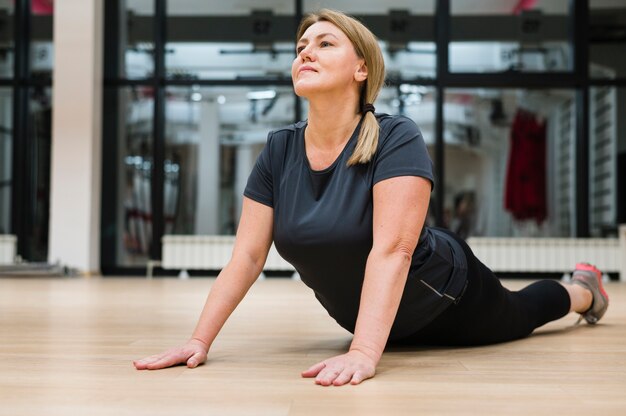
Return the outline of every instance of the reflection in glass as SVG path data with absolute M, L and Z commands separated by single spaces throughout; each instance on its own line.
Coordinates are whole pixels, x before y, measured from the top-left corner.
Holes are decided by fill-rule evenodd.
M 624 51 L 626 51 L 626 42 L 591 42 L 589 50 L 590 55 L 589 62 L 589 74 L 591 78 L 604 79 L 609 79 L 622 78 L 626 77 L 626 63 L 624 59 Z
M 0 234 L 6 234 L 10 232 L 11 228 L 11 196 L 13 187 L 12 178 L 12 160 L 13 156 L 12 125 L 12 91 L 8 88 L 0 88 Z
M 126 9 L 124 13 L 120 13 L 119 26 L 119 56 L 120 60 L 119 69 L 121 78 L 133 79 L 146 78 L 151 76 L 154 72 L 154 35 L 153 31 L 154 19 L 154 0 L 127 0 L 119 4 L 125 5 Z
M 46 41 L 37 42 L 33 41 L 31 44 L 31 70 L 33 78 L 44 74 L 48 75 L 52 72 L 54 59 L 54 50 L 52 41 Z
M 263 4 L 251 1 L 235 2 L 214 1 L 200 2 L 193 0 L 177 0 L 167 2 L 168 33 L 167 31 L 165 63 L 167 77 L 175 79 L 215 79 L 278 78 L 289 77 L 291 64 L 296 52 L 292 32 L 286 29 L 295 23 L 293 17 L 295 1 L 289 0 L 279 0 Z
M 274 14 L 280 15 L 291 14 L 295 12 L 293 0 L 273 0 L 269 2 L 260 2 L 253 0 L 239 1 L 235 2 L 219 0 L 205 0 L 201 1 L 193 0 L 167 0 L 167 13 L 174 16 L 183 15 L 206 15 L 227 16 L 248 15 L 252 12 L 260 9 L 270 11 Z
M 52 0 L 31 1 L 32 20 L 31 27 L 30 66 L 33 77 L 43 76 L 49 78 L 52 71 L 54 58 L 53 33 L 53 23 L 54 9 Z
M 393 48 L 386 42 L 381 42 L 381 47 L 385 61 L 387 77 L 393 79 L 406 79 L 435 78 L 436 72 L 436 45 L 432 42 L 408 42 L 403 48 L 397 49 Z
M 569 26 L 573 17 L 569 13 L 569 0 L 558 0 L 530 5 L 520 1 L 514 4 L 510 2 L 475 1 L 453 0 L 451 4 L 452 23 L 450 27 L 449 68 L 451 72 L 499 72 L 503 71 L 532 72 L 572 71 L 572 46 L 569 39 Z
M 168 77 L 178 79 L 240 79 L 264 77 L 280 78 L 285 77 L 289 78 L 291 73 L 291 65 L 295 55 L 295 43 L 280 42 L 269 45 L 265 48 L 260 48 L 252 43 L 190 42 L 171 42 L 166 45 L 167 53 L 165 57 L 166 72 Z
M 589 185 L 590 203 L 589 207 L 591 236 L 604 237 L 608 235 L 616 235 L 618 218 L 619 161 L 620 155 L 626 153 L 626 140 L 623 134 L 620 139 L 617 134 L 626 127 L 623 117 L 619 117 L 626 109 L 626 89 L 620 89 L 609 87 L 595 87 L 590 89 L 589 110 L 590 133 L 589 152 Z
M 152 220 L 151 197 L 152 165 L 153 161 L 152 136 L 153 111 L 154 105 L 152 88 L 147 87 L 129 87 L 118 90 L 118 111 L 120 122 L 118 136 L 118 171 L 122 173 L 118 176 L 118 221 L 116 233 L 118 241 L 116 245 L 118 249 L 117 258 L 117 263 L 123 266 L 144 265 L 148 258 L 152 237 Z
M 449 67 L 451 72 L 479 72 L 483 73 L 507 71 L 522 72 L 543 72 L 566 71 L 571 70 L 571 45 L 567 42 L 545 42 L 537 46 L 525 45 L 519 42 L 450 42 L 449 50 L 450 56 Z
M 9 29 L 14 26 L 14 1 L 8 0 L 0 0 L 0 33 L 2 37 L 2 47 L 0 50 L 0 78 L 9 77 L 13 77 L 14 55 L 14 46 L 13 31 Z
M 469 0 L 450 0 L 450 10 L 452 15 L 497 15 L 518 14 L 526 9 L 541 10 L 542 13 L 554 15 L 555 14 L 560 15 L 568 13 L 570 0 L 564 0 L 534 1 L 527 2 L 519 1 Z
M 32 148 L 27 150 L 30 153 L 28 159 L 32 164 L 33 182 L 32 195 L 29 199 L 32 204 L 29 208 L 28 220 L 29 224 L 27 247 L 30 254 L 27 260 L 34 261 L 46 261 L 48 252 L 48 237 L 50 206 L 50 178 L 52 107 L 52 96 L 50 88 L 37 88 L 32 89 L 30 94 L 29 133 L 31 137 Z
M 304 0 L 304 9 L 305 13 L 309 12 L 313 12 L 322 8 L 329 8 L 343 11 L 349 14 L 361 15 L 368 14 L 368 15 L 375 14 L 381 15 L 386 14 L 391 10 L 406 10 L 413 14 L 434 14 L 434 6 L 435 0 L 418 1 L 412 0 L 393 0 L 382 2 L 356 2 L 353 0 Z
M 611 79 L 619 77 L 626 77 L 626 62 L 623 57 L 626 50 L 626 28 L 624 23 L 626 19 L 626 3 L 622 1 L 589 0 L 589 24 L 588 28 L 589 42 L 589 73 L 592 78 Z
M 444 199 L 446 226 L 463 237 L 476 236 L 529 236 L 542 237 L 573 236 L 575 213 L 575 112 L 573 91 L 563 90 L 486 90 L 480 89 L 458 90 L 446 91 L 444 112 L 445 170 Z
M 165 234 L 185 234 L 226 235 L 235 233 L 240 213 L 244 188 L 251 170 L 266 141 L 269 131 L 277 127 L 294 123 L 294 96 L 291 88 L 270 86 L 259 88 L 236 87 L 224 88 L 192 86 L 168 88 L 166 114 L 166 180 L 164 185 L 165 201 Z

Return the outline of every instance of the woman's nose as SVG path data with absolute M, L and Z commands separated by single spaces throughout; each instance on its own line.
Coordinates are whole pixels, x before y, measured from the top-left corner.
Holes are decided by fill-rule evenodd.
M 304 61 L 309 61 L 313 60 L 312 52 L 311 51 L 309 47 L 307 46 L 302 49 L 299 55 L 303 62 Z

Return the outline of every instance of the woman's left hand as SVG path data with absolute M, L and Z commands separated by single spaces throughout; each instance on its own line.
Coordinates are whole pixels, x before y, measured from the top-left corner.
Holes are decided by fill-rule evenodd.
M 377 363 L 365 354 L 357 350 L 351 350 L 348 353 L 330 358 L 314 365 L 302 373 L 302 377 L 308 378 L 315 377 L 315 383 L 324 386 L 328 386 L 332 385 L 339 386 L 349 383 L 354 385 L 358 384 L 367 379 L 374 377 Z

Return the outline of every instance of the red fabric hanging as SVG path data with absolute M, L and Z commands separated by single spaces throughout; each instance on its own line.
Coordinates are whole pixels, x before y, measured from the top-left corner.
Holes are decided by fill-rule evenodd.
M 529 10 L 535 7 L 537 2 L 537 0 L 518 0 L 518 1 L 513 10 L 513 14 L 517 15 L 521 13 L 521 12 L 525 10 Z
M 53 0 L 32 0 L 31 5 L 33 15 L 52 15 L 54 7 L 53 6 Z
M 539 224 L 543 222 L 547 216 L 546 179 L 546 123 L 538 121 L 536 115 L 523 109 L 518 109 L 511 129 L 510 144 L 505 193 L 505 209 L 511 213 L 516 220 L 535 220 Z

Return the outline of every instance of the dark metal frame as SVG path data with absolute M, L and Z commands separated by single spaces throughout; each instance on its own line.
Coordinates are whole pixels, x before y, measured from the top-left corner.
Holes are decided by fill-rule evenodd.
M 30 233 L 35 217 L 32 209 L 35 205 L 34 192 L 36 181 L 33 167 L 36 162 L 34 150 L 35 143 L 29 133 L 29 98 L 30 90 L 34 87 L 51 87 L 52 83 L 50 78 L 33 78 L 31 73 L 29 55 L 33 30 L 31 10 L 31 0 L 15 0 L 13 28 L 14 46 L 14 71 L 12 79 L 6 79 L 0 80 L 0 86 L 11 86 L 13 91 L 12 138 L 13 153 L 12 159 L 11 216 L 11 233 L 17 236 L 17 253 L 22 257 L 28 260 L 32 254 L 31 237 Z M 50 26 L 46 19 L 45 26 L 34 35 L 39 38 Z
M 435 191 L 433 208 L 437 225 L 443 225 L 445 169 L 444 162 L 444 95 L 447 88 L 567 88 L 576 90 L 576 190 L 575 236 L 580 237 L 589 237 L 589 168 L 588 164 L 589 122 L 589 87 L 603 85 L 626 86 L 626 79 L 608 80 L 590 79 L 588 71 L 589 41 L 588 25 L 589 11 L 589 0 L 570 0 L 569 6 L 570 16 L 569 38 L 574 52 L 573 70 L 568 72 L 534 73 L 495 73 L 483 74 L 450 72 L 448 51 L 451 29 L 450 0 L 436 0 L 434 35 L 437 48 L 437 67 L 435 79 L 396 80 L 390 78 L 386 84 L 395 86 L 398 82 L 433 86 L 436 92 L 436 131 L 434 160 L 436 181 L 440 184 Z M 117 145 L 116 140 L 117 116 L 115 96 L 121 86 L 152 86 L 155 91 L 153 131 L 154 167 L 162 167 L 164 162 L 165 142 L 164 132 L 165 90 L 167 86 L 220 86 L 291 85 L 290 78 L 265 78 L 238 80 L 194 80 L 166 79 L 164 60 L 167 25 L 166 0 L 155 0 L 155 13 L 154 20 L 155 70 L 153 76 L 143 80 L 119 79 L 117 69 L 116 47 L 105 47 L 104 141 L 103 154 L 103 189 L 102 218 L 101 271 L 106 274 L 142 274 L 146 268 L 119 267 L 115 263 L 115 232 L 111 229 L 116 223 L 117 204 L 115 188 L 119 174 L 114 163 Z M 154 170 L 152 183 L 153 235 L 150 257 L 155 261 L 161 257 L 161 238 L 163 231 L 163 173 L 161 168 Z M 106 2 L 105 45 L 118 45 L 118 28 L 120 11 L 118 1 Z M 303 0 L 294 0 L 295 8 L 294 22 L 299 21 L 303 14 Z M 295 120 L 303 117 L 301 101 L 296 99 Z
M 165 44 L 167 37 L 166 31 L 167 29 L 166 18 L 160 18 L 167 16 L 166 0 L 156 0 L 155 7 L 155 14 L 157 18 L 154 25 L 154 40 L 155 44 L 154 61 L 155 75 L 153 79 L 154 99 L 153 138 L 154 136 L 153 153 L 152 186 L 151 194 L 152 200 L 152 232 L 153 238 L 150 253 L 152 259 L 160 259 L 162 251 L 160 242 L 164 228 L 164 217 L 163 213 L 164 201 L 164 172 L 163 168 L 165 161 L 165 86 Z

